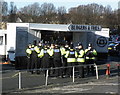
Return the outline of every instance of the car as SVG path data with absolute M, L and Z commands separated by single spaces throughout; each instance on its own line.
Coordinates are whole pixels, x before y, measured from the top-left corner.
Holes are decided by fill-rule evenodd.
M 114 43 L 114 41 L 108 41 L 108 45 Z
M 120 54 L 120 41 L 115 42 L 116 44 L 116 50 L 118 53 L 119 56 Z
M 110 43 L 108 46 L 108 54 L 111 55 L 119 55 L 120 53 L 120 41 L 116 41 L 118 42 Z

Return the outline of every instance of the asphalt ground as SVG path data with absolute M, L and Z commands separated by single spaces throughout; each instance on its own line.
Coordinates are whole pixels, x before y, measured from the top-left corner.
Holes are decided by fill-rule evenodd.
M 32 89 L 26 89 L 19 91 L 15 91 L 12 93 L 52 93 L 50 94 L 54 93 L 52 94 L 57 93 L 61 94 L 70 93 L 99 93 L 103 94 L 104 93 L 108 94 L 108 93 L 112 94 L 116 94 L 119 93 L 118 78 L 118 76 L 111 77 L 108 79 L 107 79 L 103 76 L 101 76 L 99 80 L 97 80 L 94 78 L 89 78 L 89 81 L 88 78 L 83 79 L 85 80 L 79 79 L 81 80 L 76 80 L 76 82 L 74 83 L 70 82 L 66 84 L 62 85 L 64 84 L 51 86 L 50 85 L 47 87 L 43 86 L 39 87 L 36 87 Z
M 28 94 L 35 93 L 39 93 L 48 94 L 46 93 L 57 94 L 74 93 L 106 93 L 115 94 L 119 93 L 119 82 L 118 69 L 116 65 L 116 64 L 120 64 L 120 58 L 118 57 L 112 57 L 110 56 L 106 62 L 98 63 L 99 64 L 98 66 L 99 74 L 99 78 L 97 81 L 96 76 L 88 75 L 90 76 L 85 76 L 85 78 L 81 78 L 75 77 L 75 81 L 73 84 L 72 80 L 73 82 L 72 78 L 66 78 L 52 77 L 48 77 L 48 84 L 49 85 L 45 86 L 45 78 L 43 72 L 40 74 L 32 74 L 29 72 L 23 71 L 22 74 L 22 88 L 20 91 L 18 88 L 18 71 L 13 71 L 15 70 L 14 66 L 8 65 L 3 65 L 2 68 L 3 71 L 7 70 L 9 71 L 3 72 L 2 73 L 2 78 L 0 78 L 1 81 L 2 79 L 2 93 L 7 94 L 24 93 L 30 93 Z M 110 64 L 111 66 L 111 74 L 108 78 L 105 74 L 106 70 L 106 64 Z

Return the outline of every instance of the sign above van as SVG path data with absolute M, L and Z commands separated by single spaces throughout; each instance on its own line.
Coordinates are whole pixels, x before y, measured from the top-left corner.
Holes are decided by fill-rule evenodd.
M 102 27 L 98 25 L 78 25 L 72 24 L 68 26 L 69 31 L 101 31 Z

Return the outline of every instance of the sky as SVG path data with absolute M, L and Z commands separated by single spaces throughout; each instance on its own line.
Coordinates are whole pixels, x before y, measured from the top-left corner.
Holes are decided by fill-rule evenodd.
M 53 3 L 55 7 L 65 6 L 65 7 L 67 10 L 72 7 L 76 7 L 80 5 L 85 5 L 93 3 L 97 3 L 97 4 L 105 6 L 110 5 L 111 6 L 113 10 L 118 9 L 118 3 L 120 0 L 19 0 L 21 1 L 17 0 L 3 0 L 5 1 L 9 3 L 9 2 L 13 1 L 15 5 L 16 5 L 18 9 L 22 7 L 26 6 L 30 4 L 32 4 L 36 2 L 39 2 L 40 5 L 46 2 L 47 3 Z

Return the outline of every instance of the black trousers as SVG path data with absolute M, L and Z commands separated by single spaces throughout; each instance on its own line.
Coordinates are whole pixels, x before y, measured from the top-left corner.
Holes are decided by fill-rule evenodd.
M 40 70 L 39 70 L 41 67 L 41 58 L 37 57 L 37 60 L 36 69 L 38 69 L 36 73 L 39 74 L 40 72 Z
M 38 57 L 37 60 L 37 69 L 41 68 L 41 63 L 42 65 L 41 61 L 41 58 Z
M 63 61 L 61 61 L 62 65 L 62 67 L 67 67 L 67 57 L 66 59 L 63 55 L 61 60 Z M 67 68 L 63 68 L 62 71 L 62 75 L 66 75 L 67 71 Z
M 30 71 L 31 67 L 31 62 L 30 64 L 31 60 L 30 57 L 27 57 L 27 70 Z
M 53 61 L 54 59 L 54 64 L 55 68 L 57 67 L 61 67 L 62 66 L 60 58 L 54 58 Z M 55 69 L 55 74 L 57 76 L 62 76 L 62 69 Z
M 68 67 L 70 68 L 67 68 L 67 72 L 68 76 L 72 76 L 73 72 L 73 71 L 72 67 Z M 67 66 L 75 66 L 75 62 L 67 62 Z
M 51 57 L 49 58 L 50 68 L 54 68 L 55 67 L 54 64 L 53 58 Z M 55 70 L 53 69 L 54 70 L 49 70 L 49 74 L 54 74 L 55 72 Z
M 78 69 L 79 75 L 79 77 L 84 78 L 84 66 L 80 66 Z M 84 62 L 78 62 L 78 65 L 84 65 Z
M 37 60 L 38 56 L 37 58 L 37 53 L 35 52 L 34 51 L 31 55 L 31 69 L 37 69 L 37 63 L 38 61 Z M 31 70 L 32 72 L 30 73 L 33 73 L 33 70 Z
M 86 64 L 89 64 L 87 65 L 91 64 L 91 66 L 87 66 L 86 68 L 86 72 L 88 76 L 90 73 L 91 72 L 93 76 L 95 72 L 94 68 L 95 70 L 93 63 L 94 65 L 94 60 L 92 59 L 87 59 L 86 62 Z
M 42 59 L 41 61 L 42 63 L 42 67 L 45 68 L 50 68 L 49 55 L 47 54 L 45 54 Z M 45 70 L 45 77 L 46 75 L 46 71 L 48 70 Z

